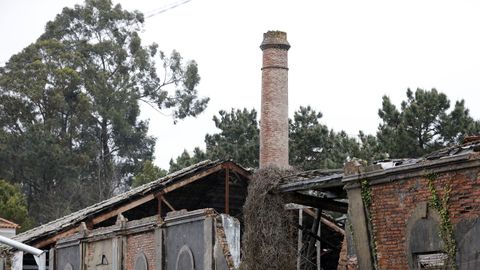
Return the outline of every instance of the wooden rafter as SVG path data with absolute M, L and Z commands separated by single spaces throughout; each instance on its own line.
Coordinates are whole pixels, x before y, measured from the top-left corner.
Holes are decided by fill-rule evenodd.
M 242 176 L 248 180 L 250 180 L 251 176 L 251 173 L 247 171 L 242 168 L 241 168 L 232 162 L 229 161 L 222 164 L 222 167 L 226 169 L 228 169 L 227 168 L 231 170 L 237 174 L 241 175 Z
M 92 224 L 97 224 L 111 218 L 116 216 L 119 214 L 134 208 L 145 203 L 155 199 L 155 198 L 154 194 L 149 194 L 136 200 L 134 200 L 128 203 L 117 208 L 115 208 L 110 211 L 93 218 L 92 220 Z
M 330 199 L 326 199 L 312 196 L 298 193 L 294 193 L 290 195 L 291 202 L 312 207 L 317 208 L 323 209 L 329 211 L 334 211 L 342 213 L 347 213 L 348 207 L 348 203 L 341 202 Z
M 219 165 L 214 167 L 213 167 L 202 172 L 194 175 L 188 178 L 183 180 L 164 188 L 160 193 L 163 194 L 168 193 L 179 188 L 189 184 L 207 176 L 218 171 L 222 170 L 224 168 L 223 167 Z
M 165 195 L 159 195 L 160 198 L 162 202 L 164 202 L 171 211 L 176 211 L 172 205 L 168 202 L 164 196 Z
M 35 247 L 40 248 L 42 248 L 52 244 L 63 238 L 70 236 L 78 232 L 79 231 L 79 227 L 75 227 L 70 229 L 54 235 L 54 236 L 51 237 L 36 243 L 35 246 Z
M 343 235 L 345 235 L 345 230 L 333 222 L 324 217 L 321 217 L 321 222 L 333 230 Z M 306 209 L 303 209 L 307 214 L 315 218 L 315 214 L 313 210 L 308 208 L 304 208 Z
M 229 200 L 229 196 L 230 190 L 229 192 L 230 184 L 230 168 L 227 167 L 225 170 L 225 185 L 224 183 L 225 189 L 225 213 L 228 214 L 229 214 L 229 206 L 230 202 Z
M 112 207 L 107 211 L 92 218 L 87 218 L 85 221 L 89 229 L 93 228 L 93 226 L 118 215 L 124 212 L 137 207 L 154 199 L 160 195 L 164 198 L 160 198 L 159 203 L 159 211 L 161 211 L 161 202 L 165 203 L 173 212 L 174 209 L 163 196 L 165 194 L 187 185 L 210 175 L 223 169 L 230 169 L 233 173 L 238 174 L 250 180 L 251 174 L 234 163 L 229 161 L 217 165 L 213 167 L 178 181 L 179 182 L 169 185 L 159 192 L 154 194 L 152 193 L 144 195 L 139 198 L 126 203 L 122 203 Z M 50 237 L 48 237 L 34 244 L 37 247 L 44 247 L 54 243 L 59 240 L 74 234 L 79 231 L 78 227 L 71 227 Z

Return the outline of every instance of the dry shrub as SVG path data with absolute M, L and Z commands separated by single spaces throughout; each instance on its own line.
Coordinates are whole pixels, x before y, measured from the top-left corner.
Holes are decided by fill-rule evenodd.
M 292 270 L 296 269 L 296 240 L 295 236 L 296 230 L 293 225 L 294 217 L 290 211 L 286 211 L 284 207 L 287 200 L 284 194 L 275 194 L 270 192 L 279 184 L 281 177 L 289 173 L 288 171 L 270 168 L 257 170 L 249 184 L 248 191 L 248 195 L 243 209 L 245 230 L 243 235 L 242 250 L 243 257 L 240 269 L 245 270 L 262 270 L 273 269 Z

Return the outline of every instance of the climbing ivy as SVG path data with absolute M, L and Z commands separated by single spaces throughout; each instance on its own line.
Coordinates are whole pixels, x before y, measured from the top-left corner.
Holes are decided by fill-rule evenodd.
M 367 180 L 363 180 L 360 182 L 361 186 L 361 194 L 362 200 L 364 204 L 367 221 L 368 233 L 369 231 L 370 245 L 373 259 L 374 269 L 378 269 L 377 264 L 377 243 L 375 235 L 373 232 L 373 224 L 372 220 L 373 218 L 373 214 L 371 213 L 372 197 L 372 192 L 368 181 Z
M 366 207 L 369 208 L 371 207 L 372 199 L 372 195 L 368 180 L 364 180 L 362 181 L 361 182 L 361 193 L 362 199 Z
M 428 187 L 431 195 L 430 202 L 431 206 L 439 212 L 440 216 L 440 236 L 444 243 L 445 247 L 445 251 L 448 256 L 448 262 L 450 269 L 456 270 L 457 268 L 455 261 L 456 255 L 456 243 L 453 230 L 453 226 L 451 222 L 450 215 L 448 208 L 448 204 L 450 199 L 450 195 L 452 188 L 450 184 L 446 184 L 443 188 L 443 197 L 440 197 L 438 192 L 433 182 L 438 178 L 438 174 L 433 173 L 426 176 L 428 180 Z

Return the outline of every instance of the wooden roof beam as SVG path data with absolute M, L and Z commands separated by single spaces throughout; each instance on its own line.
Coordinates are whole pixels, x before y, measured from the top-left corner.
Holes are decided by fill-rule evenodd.
M 330 211 L 333 211 L 343 213 L 347 213 L 348 207 L 348 203 L 340 202 L 330 199 L 321 198 L 303 194 L 294 193 L 289 196 L 291 202 L 312 207 Z
M 114 207 L 109 211 L 87 220 L 87 223 L 91 226 L 95 225 L 118 215 L 124 212 L 139 206 L 154 199 L 159 195 L 165 194 L 208 176 L 223 169 L 229 168 L 248 179 L 250 178 L 250 174 L 246 171 L 236 165 L 232 162 L 225 162 L 206 170 L 186 178 L 166 187 L 158 193 L 154 194 L 153 193 L 142 196 L 139 198 L 131 201 L 126 204 L 122 204 Z M 71 227 L 71 228 L 40 241 L 35 244 L 35 247 L 43 247 L 54 243 L 63 238 L 70 236 L 79 231 L 78 227 Z

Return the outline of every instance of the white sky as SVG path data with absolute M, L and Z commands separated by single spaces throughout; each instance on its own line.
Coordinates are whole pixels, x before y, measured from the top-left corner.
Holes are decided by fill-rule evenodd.
M 165 53 L 175 48 L 187 59 L 196 59 L 202 79 L 199 87 L 200 95 L 211 97 L 208 109 L 199 118 L 186 120 L 173 125 L 172 119 L 144 106 L 141 117 L 150 118 L 150 133 L 157 137 L 156 163 L 167 170 L 169 158 L 178 156 L 184 149 L 191 150 L 196 146 L 204 147 L 204 134 L 216 132 L 212 118 L 220 109 L 241 108 L 245 107 L 260 110 L 261 51 L 259 47 L 263 33 L 269 30 L 281 30 L 287 32 L 291 48 L 289 52 L 289 90 L 290 116 L 301 105 L 310 105 L 324 114 L 323 123 L 336 130 L 345 130 L 353 136 L 361 130 L 374 134 L 379 124 L 377 112 L 381 105 L 381 97 L 388 94 L 397 105 L 404 99 L 407 87 L 430 89 L 434 87 L 448 95 L 452 102 L 463 98 L 475 119 L 480 119 L 480 108 L 477 103 L 480 96 L 480 1 L 405 0 L 401 1 L 380 0 L 376 1 L 366 0 L 321 1 L 293 0 L 193 0 L 188 3 L 146 20 L 143 36 L 144 45 L 155 41 Z M 83 1 L 71 0 L 0 0 L 0 64 L 32 42 L 43 32 L 44 25 L 66 6 L 72 6 Z M 175 2 L 175 0 L 144 1 L 140 0 L 114 0 L 127 9 L 148 12 Z

